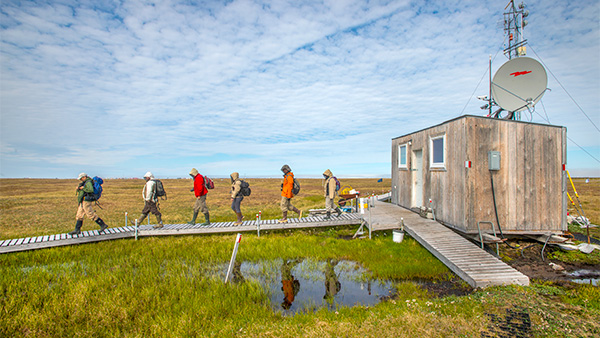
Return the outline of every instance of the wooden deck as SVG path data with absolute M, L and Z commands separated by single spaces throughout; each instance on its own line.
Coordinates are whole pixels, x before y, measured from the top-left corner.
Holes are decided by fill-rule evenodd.
M 14 252 L 88 243 L 101 241 L 135 237 L 135 226 L 130 226 L 108 228 L 102 235 L 96 230 L 83 231 L 80 235 L 71 236 L 67 233 L 34 237 L 0 240 L 0 254 Z M 257 221 L 244 221 L 240 226 L 235 226 L 233 222 L 218 222 L 205 226 L 185 224 L 166 224 L 162 229 L 153 229 L 151 225 L 139 225 L 138 230 L 138 237 L 151 236 L 207 234 L 257 231 Z M 287 223 L 280 223 L 276 220 L 260 220 L 260 231 L 323 227 L 345 225 L 360 225 L 363 221 L 360 214 L 344 214 L 339 217 L 332 216 L 330 220 L 326 220 L 322 217 L 289 218 Z
M 479 287 L 483 288 L 488 286 L 508 284 L 529 285 L 529 278 L 450 229 L 433 220 L 422 218 L 416 213 L 393 204 L 376 201 L 370 215 L 372 230 L 397 229 L 403 217 L 405 231 L 422 245 L 460 277 L 474 287 Z M 369 215 L 365 214 L 365 219 L 369 220 Z

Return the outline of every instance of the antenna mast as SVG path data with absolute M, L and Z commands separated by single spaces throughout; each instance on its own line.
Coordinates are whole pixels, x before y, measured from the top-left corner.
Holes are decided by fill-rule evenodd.
M 526 55 L 526 46 L 527 40 L 525 39 L 523 34 L 524 28 L 528 23 L 525 19 L 529 15 L 529 11 L 526 9 L 526 5 L 522 2 L 516 6 L 514 0 L 510 0 L 505 8 L 504 17 L 504 31 L 508 38 L 508 45 L 504 50 L 504 54 L 510 59 Z

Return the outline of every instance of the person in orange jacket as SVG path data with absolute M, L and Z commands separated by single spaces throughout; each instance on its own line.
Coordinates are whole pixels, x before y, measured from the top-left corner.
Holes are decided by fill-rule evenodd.
M 281 195 L 281 201 L 280 205 L 282 212 L 283 216 L 281 220 L 278 221 L 281 223 L 287 222 L 287 217 L 288 211 L 293 211 L 298 213 L 300 219 L 302 216 L 302 211 L 298 209 L 291 204 L 291 200 L 294 196 L 292 191 L 294 184 L 294 176 L 292 171 L 290 167 L 286 164 L 280 169 L 284 174 L 284 179 L 282 184 Z

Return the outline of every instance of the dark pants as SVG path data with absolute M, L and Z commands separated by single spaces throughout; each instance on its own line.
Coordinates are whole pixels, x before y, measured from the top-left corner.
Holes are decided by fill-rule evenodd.
M 243 200 L 243 196 L 238 196 L 232 200 L 231 209 L 235 212 L 240 213 L 241 211 L 241 201 Z
M 143 211 L 142 209 L 142 214 L 145 215 L 149 215 L 147 214 L 151 213 L 158 217 L 161 217 L 161 214 L 157 207 L 156 203 L 154 202 L 149 201 L 145 201 L 145 205 Z

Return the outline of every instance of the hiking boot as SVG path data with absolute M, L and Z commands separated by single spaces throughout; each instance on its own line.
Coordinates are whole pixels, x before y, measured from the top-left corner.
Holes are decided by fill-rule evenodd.
M 243 215 L 241 212 L 237 213 L 236 211 L 237 220 L 238 221 L 233 224 L 237 226 L 242 224 L 244 216 Z
M 200 226 L 203 226 L 210 225 L 210 218 L 209 213 L 206 213 L 204 214 L 205 218 L 205 222 L 200 224 Z
M 198 213 L 196 210 L 193 214 L 193 217 L 191 221 L 186 224 L 195 225 L 196 223 L 196 219 L 198 215 Z
M 99 217 L 96 221 L 97 224 L 101 226 L 100 227 L 99 233 L 103 233 L 108 227 L 108 225 L 100 218 Z
M 331 218 L 331 213 L 332 212 L 328 211 L 326 217 L 324 217 L 324 220 L 330 220 Z
M 336 207 L 337 217 L 340 217 L 342 214 L 342 212 L 339 207 Z
M 277 221 L 280 223 L 287 223 L 287 211 L 284 211 L 283 214 L 283 218 L 280 220 Z
M 82 226 L 83 222 L 84 221 L 78 220 L 76 223 L 75 229 L 72 231 L 68 233 L 68 234 L 72 236 L 81 234 L 81 230 L 80 230 Z
M 152 227 L 154 228 L 152 229 L 159 229 L 164 227 L 163 223 L 161 222 L 160 222 Z

